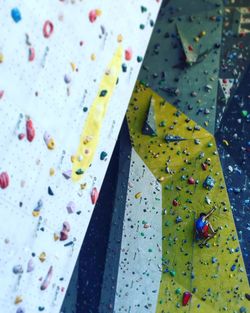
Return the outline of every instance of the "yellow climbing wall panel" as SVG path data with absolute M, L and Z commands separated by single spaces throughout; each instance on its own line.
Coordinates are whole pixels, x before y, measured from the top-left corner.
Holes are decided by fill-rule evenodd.
M 84 174 L 84 171 L 88 169 L 95 155 L 96 149 L 99 143 L 99 139 L 104 118 L 105 118 L 109 103 L 116 86 L 117 80 L 120 73 L 121 72 L 122 56 L 123 49 L 121 45 L 119 45 L 100 83 L 97 96 L 96 96 L 88 114 L 87 119 L 84 125 L 80 139 L 80 142 L 77 151 L 76 156 L 73 160 L 72 180 L 76 182 L 81 179 L 81 175 L 77 174 L 77 170 L 81 170 L 80 174 Z
M 249 307 L 249 303 L 245 298 L 244 294 L 249 291 L 249 287 L 233 217 L 231 210 L 215 141 L 213 136 L 182 113 L 151 90 L 137 82 L 127 113 L 127 117 L 132 144 L 139 155 L 162 185 L 163 210 L 162 215 L 163 236 L 162 241 L 162 276 L 158 299 L 157 313 L 192 312 L 206 313 L 210 312 L 246 312 Z M 209 241 L 208 246 L 200 248 L 197 240 L 194 235 L 194 222 L 201 212 L 208 212 L 214 205 L 217 209 L 210 218 L 210 222 L 218 231 L 215 237 Z M 151 95 L 155 100 L 155 117 L 157 128 L 157 136 L 153 137 L 142 134 L 142 128 L 146 117 Z M 203 187 L 203 182 L 209 174 L 215 181 L 214 187 L 209 191 Z M 163 138 L 167 135 L 178 136 L 188 139 L 184 141 L 167 143 Z M 187 306 L 182 306 L 182 294 L 186 291 L 192 292 L 192 299 Z M 188 184 L 188 178 L 193 177 L 197 184 Z M 174 206 L 172 200 L 176 200 Z

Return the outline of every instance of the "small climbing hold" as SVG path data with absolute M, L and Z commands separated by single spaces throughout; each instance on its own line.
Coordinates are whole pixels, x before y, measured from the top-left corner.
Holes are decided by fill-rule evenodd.
M 49 172 L 50 176 L 54 176 L 55 172 L 55 169 L 54 168 L 50 168 Z
M 229 142 L 227 140 L 223 139 L 223 141 L 222 141 L 224 145 L 229 146 Z
M 139 192 L 135 194 L 135 198 L 138 199 L 142 197 L 142 192 Z
M 39 260 L 43 263 L 46 259 L 47 257 L 45 252 L 42 252 L 39 256 Z
M 174 277 L 176 276 L 176 272 L 174 270 L 172 270 L 170 271 L 169 272 L 172 277 Z
M 208 166 L 208 164 L 206 163 L 202 163 L 201 166 L 204 171 L 207 170 Z
M 48 193 L 50 196 L 54 196 L 54 192 L 52 190 L 50 186 L 48 188 Z
M 49 38 L 52 34 L 54 30 L 54 26 L 52 22 L 48 20 L 46 21 L 45 22 L 43 28 L 43 34 L 45 38 Z
M 2 99 L 4 95 L 4 90 L 0 90 L 0 99 Z M 0 63 L 1 63 L 1 62 L 0 61 Z
M 207 176 L 204 182 L 203 183 L 203 187 L 208 190 L 210 190 L 214 187 L 215 183 L 215 181 L 211 176 Z
M 11 16 L 12 18 L 15 22 L 16 23 L 20 22 L 22 18 L 20 10 L 17 8 L 13 8 L 11 11 Z
M 22 265 L 19 264 L 19 265 L 14 266 L 12 270 L 14 274 L 22 274 L 23 273 L 23 269 Z
M 72 201 L 70 201 L 67 206 L 68 207 L 66 207 L 69 214 L 71 214 L 75 212 L 76 206 L 74 202 Z
M 102 151 L 100 155 L 100 160 L 105 160 L 107 156 L 107 153 L 104 151 Z
M 181 294 L 181 288 L 177 288 L 175 291 L 176 294 Z
M 16 313 L 25 313 L 25 309 L 23 307 L 19 307 L 19 309 L 18 307 Z
M 22 133 L 18 135 L 18 139 L 21 140 L 23 140 L 25 138 L 25 134 L 23 133 Z
M 132 50 L 133 49 L 129 48 L 125 50 L 125 57 L 126 61 L 130 61 L 131 60 L 133 55 Z
M 35 267 L 33 260 L 34 259 L 30 259 L 28 262 L 27 267 L 27 272 L 29 273 L 33 271 Z
M 176 218 L 176 222 L 177 224 L 182 222 L 182 220 L 181 216 L 177 216 Z
M 16 296 L 14 303 L 17 305 L 18 304 L 22 302 L 23 300 L 24 299 L 20 296 Z
M 26 122 L 26 132 L 27 138 L 29 142 L 32 142 L 35 136 L 35 131 L 32 120 L 29 117 Z
M 62 173 L 62 174 L 66 179 L 70 179 L 72 175 L 72 170 L 67 170 Z
M 79 169 L 74 172 L 78 175 L 81 175 L 85 172 L 81 169 Z
M 191 299 L 192 295 L 190 292 L 184 292 L 183 295 L 182 305 L 185 306 L 188 304 Z
M 101 10 L 97 9 L 93 9 L 95 10 L 91 10 L 89 13 L 89 21 L 92 23 L 96 21 L 97 17 L 101 16 L 102 13 Z
M 32 214 L 34 217 L 38 217 L 40 214 L 40 212 L 43 206 L 43 201 L 40 199 L 37 204 L 37 206 L 33 209 Z
M 52 276 L 53 272 L 53 268 L 54 267 L 50 266 L 49 270 L 44 280 L 41 285 L 40 289 L 42 290 L 46 290 L 50 283 Z
M 94 187 L 91 192 L 91 200 L 92 204 L 96 204 L 96 203 L 98 199 L 99 193 L 96 187 Z
M 64 77 L 64 81 L 67 85 L 68 84 L 71 82 L 71 79 L 69 75 L 67 74 L 65 74 Z
M 99 97 L 105 97 L 107 95 L 108 91 L 106 90 L 102 90 L 100 93 Z
M 193 177 L 189 177 L 188 180 L 188 184 L 192 185 L 195 184 L 195 179 Z
M 2 172 L 0 175 L 0 185 L 1 189 L 4 189 L 8 187 L 9 185 L 9 177 L 7 172 Z
M 29 50 L 29 55 L 28 59 L 31 63 L 35 58 L 35 49 L 32 47 L 30 47 Z
M 175 207 L 178 206 L 179 203 L 178 202 L 175 198 L 172 203 L 174 207 L 175 205 Z
M 53 150 L 55 147 L 55 143 L 52 137 L 46 132 L 45 132 L 43 137 L 46 145 L 48 146 L 46 147 L 50 150 Z

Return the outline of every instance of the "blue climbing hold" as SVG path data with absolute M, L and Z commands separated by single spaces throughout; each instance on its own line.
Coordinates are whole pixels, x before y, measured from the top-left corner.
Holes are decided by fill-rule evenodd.
M 17 8 L 13 8 L 11 11 L 11 15 L 14 21 L 17 23 L 22 19 L 20 10 Z

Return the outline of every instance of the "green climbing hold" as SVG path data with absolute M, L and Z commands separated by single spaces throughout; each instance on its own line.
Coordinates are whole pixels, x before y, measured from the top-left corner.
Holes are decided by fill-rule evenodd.
M 243 117 L 247 117 L 248 113 L 248 111 L 244 110 L 243 109 L 241 113 Z
M 81 169 L 78 169 L 75 173 L 78 175 L 81 175 L 85 172 Z

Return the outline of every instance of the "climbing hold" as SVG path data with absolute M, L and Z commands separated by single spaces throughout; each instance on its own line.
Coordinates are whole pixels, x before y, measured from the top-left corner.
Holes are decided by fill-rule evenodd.
M 34 129 L 32 120 L 28 118 L 26 122 L 26 132 L 27 138 L 29 142 L 32 142 L 35 136 L 35 129 Z
M 167 143 L 172 142 L 177 142 L 186 140 L 185 138 L 178 136 L 170 135 L 166 135 L 165 138 L 165 140 Z
M 70 232 L 70 228 L 71 230 L 70 225 L 66 220 L 63 224 L 63 231 L 68 232 Z
M 107 153 L 104 151 L 102 151 L 100 155 L 100 160 L 105 160 L 107 156 Z
M 76 206 L 74 202 L 72 201 L 70 201 L 67 206 L 68 207 L 66 207 L 69 214 L 71 214 L 75 212 Z
M 64 81 L 67 85 L 68 84 L 71 82 L 71 79 L 69 75 L 65 74 L 64 77 Z
M 35 267 L 33 260 L 34 259 L 30 259 L 27 265 L 27 272 L 29 273 L 33 271 Z
M 178 202 L 175 198 L 172 203 L 174 207 L 175 205 L 175 207 L 178 206 Z
M 14 274 L 22 274 L 23 273 L 23 269 L 22 265 L 18 265 L 14 266 L 12 270 Z
M 44 280 L 41 285 L 40 289 L 43 290 L 47 289 L 48 285 L 49 286 L 52 276 L 53 272 L 53 268 L 54 267 L 50 266 L 49 270 Z
M 181 288 L 178 288 L 175 290 L 176 294 L 180 294 L 181 292 Z
M 20 296 L 16 296 L 14 303 L 17 304 L 21 303 L 23 300 L 24 299 Z
M 99 192 L 98 192 L 96 187 L 94 187 L 91 192 L 91 200 L 92 204 L 96 204 L 99 194 Z
M 48 188 L 48 193 L 50 196 L 54 196 L 54 194 L 50 186 Z
M 79 169 L 74 172 L 78 175 L 81 175 L 85 172 L 81 169 Z
M 184 292 L 183 295 L 182 305 L 185 306 L 188 304 L 191 299 L 192 295 L 190 292 Z
M 2 99 L 4 94 L 4 90 L 0 90 L 0 99 Z M 1 64 L 1 60 L 0 62 Z
M 43 206 L 43 201 L 40 199 L 37 204 L 37 206 L 33 209 L 32 214 L 34 217 L 38 217 L 40 214 L 40 212 Z
M 22 133 L 18 135 L 18 139 L 21 140 L 23 140 L 25 138 L 25 134 L 23 133 Z
M 97 17 L 101 16 L 102 13 L 101 10 L 97 9 L 93 10 L 92 9 L 89 13 L 89 19 L 91 23 L 95 22 L 97 18 Z
M 188 180 L 188 184 L 192 185 L 195 184 L 195 179 L 193 177 L 189 177 Z
M 2 172 L 0 175 L 0 185 L 1 189 L 4 189 L 8 187 L 9 185 L 9 177 L 7 172 Z
M 19 23 L 17 22 L 21 21 L 22 18 L 20 10 L 17 8 L 13 8 L 11 11 L 11 15 L 12 19 L 16 22 L 14 23 Z
M 46 260 L 46 256 L 47 257 L 45 252 L 43 252 L 39 255 L 39 259 L 42 263 L 43 262 Z
M 28 59 L 31 63 L 35 58 L 35 51 L 33 47 L 30 47 L 29 50 L 29 55 Z
M 55 143 L 52 137 L 46 132 L 45 132 L 43 137 L 46 145 L 48 146 L 46 147 L 50 150 L 53 150 L 55 147 Z
M 177 216 L 176 218 L 176 222 L 177 224 L 181 222 L 182 222 L 182 220 L 181 216 Z
M 174 270 L 172 270 L 170 271 L 169 272 L 172 277 L 174 277 L 176 276 L 176 272 Z
M 52 34 L 54 30 L 54 26 L 52 22 L 48 20 L 46 21 L 45 22 L 43 28 L 43 34 L 45 38 L 49 38 Z
M 126 61 L 130 61 L 131 60 L 133 55 L 132 50 L 133 49 L 129 48 L 125 50 L 125 57 Z
M 100 93 L 99 97 L 105 97 L 108 92 L 107 90 L 102 90 Z
M 72 175 L 72 170 L 66 170 L 68 171 L 64 171 L 62 174 L 66 179 L 70 179 Z
M 138 199 L 142 197 L 142 192 L 139 192 L 135 194 L 135 198 Z
M 19 307 L 16 312 L 17 313 L 25 313 L 25 309 L 21 307 Z
M 145 135 L 156 136 L 157 134 L 157 129 L 155 119 L 155 108 L 154 110 L 155 105 L 155 101 L 153 97 L 150 98 L 148 113 L 146 119 L 143 125 L 142 132 Z
M 214 187 L 215 183 L 215 181 L 211 176 L 207 176 L 204 182 L 203 183 L 203 187 L 208 190 L 210 190 Z
M 49 172 L 50 176 L 54 176 L 55 172 L 55 169 L 54 168 L 50 168 Z

